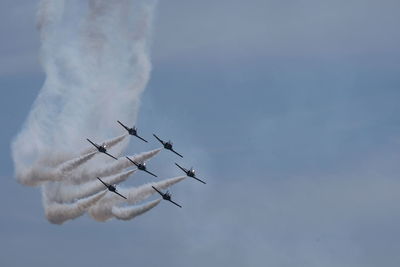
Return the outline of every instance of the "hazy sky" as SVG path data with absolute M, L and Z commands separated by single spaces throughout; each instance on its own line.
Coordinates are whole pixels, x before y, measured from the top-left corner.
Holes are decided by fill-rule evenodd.
M 0 172 L 3 189 L 0 198 L 3 204 L 0 221 L 0 266 L 69 266 L 73 265 L 120 266 L 223 266 L 380 266 L 397 267 L 400 263 L 400 193 L 400 118 L 400 37 L 398 33 L 400 2 L 387 0 L 309 1 L 235 1 L 159 1 L 153 35 L 152 56 L 153 69 L 151 79 L 143 96 L 138 125 L 146 138 L 154 132 L 173 138 L 178 151 L 185 155 L 182 164 L 197 168 L 199 177 L 207 181 L 207 186 L 188 179 L 173 187 L 174 198 L 185 207 L 181 210 L 164 202 L 145 215 L 129 222 L 113 221 L 99 223 L 84 217 L 59 226 L 48 223 L 43 214 L 40 191 L 17 184 L 13 176 L 13 167 L 10 155 L 10 142 L 21 126 L 44 80 L 44 75 L 38 62 L 39 42 L 35 26 L 36 1 L 4 0 L 0 2 L 0 84 L 3 96 L 0 100 L 1 139 Z M 180 172 L 170 163 L 177 159 L 165 151 L 151 162 L 166 177 L 178 176 Z M 146 151 L 149 147 L 133 141 L 129 152 Z M 144 182 L 147 177 L 141 175 L 134 179 Z

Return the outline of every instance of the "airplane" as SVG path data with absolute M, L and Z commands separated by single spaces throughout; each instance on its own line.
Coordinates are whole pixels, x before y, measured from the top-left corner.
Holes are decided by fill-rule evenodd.
M 183 156 L 174 150 L 173 149 L 173 143 L 170 141 L 166 142 L 162 140 L 157 136 L 154 133 L 153 135 L 159 142 L 163 144 L 164 148 L 171 151 L 179 156 L 183 158 Z
M 171 200 L 171 195 L 168 191 L 165 193 L 163 193 L 155 188 L 154 186 L 151 187 L 161 195 L 163 199 L 169 201 L 179 207 L 182 208 L 182 206 L 178 204 Z
M 117 192 L 116 186 L 114 185 L 108 184 L 103 181 L 98 177 L 96 178 L 101 181 L 104 185 L 104 186 L 108 188 L 108 190 L 120 196 L 125 199 L 127 199 L 126 197 Z
M 141 137 L 137 135 L 137 128 L 135 126 L 131 128 L 130 128 L 126 126 L 121 122 L 118 119 L 117 121 L 121 126 L 127 130 L 129 134 L 135 136 L 143 141 L 147 143 L 148 141 Z
M 137 163 L 129 158 L 130 157 L 126 157 L 129 161 L 135 165 L 138 169 L 146 172 L 155 177 L 156 177 L 158 176 L 152 173 L 146 169 L 146 165 L 143 161 L 143 163 Z
M 92 144 L 92 145 L 96 147 L 98 151 L 107 155 L 111 157 L 116 160 L 118 160 L 117 158 L 108 153 L 107 154 L 106 144 L 100 145 L 97 144 L 88 139 L 86 140 Z
M 185 172 L 187 176 L 191 177 L 203 183 L 204 184 L 205 184 L 207 183 L 201 180 L 196 177 L 195 176 L 195 170 L 192 168 L 189 169 L 189 170 L 182 167 L 176 163 L 174 164 L 181 169 L 181 170 Z

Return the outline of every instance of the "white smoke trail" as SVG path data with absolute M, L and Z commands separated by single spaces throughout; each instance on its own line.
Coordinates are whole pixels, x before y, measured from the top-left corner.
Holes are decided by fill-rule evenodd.
M 110 164 L 105 164 L 101 167 L 93 167 L 89 169 L 77 170 L 67 178 L 71 183 L 78 184 L 83 183 L 96 178 L 96 176 L 102 177 L 107 176 L 113 175 L 121 171 L 126 168 L 134 166 L 131 162 L 125 158 L 121 158 L 116 161 L 112 160 Z M 132 160 L 138 162 L 147 160 L 153 157 L 158 154 L 162 150 L 160 149 L 156 149 L 148 152 L 144 152 L 138 155 L 129 156 Z
M 98 180 L 94 176 L 94 180 L 83 184 L 77 185 L 70 185 L 68 184 L 60 186 L 57 184 L 57 190 L 54 188 L 49 188 L 45 187 L 47 191 L 47 189 L 50 191 L 56 191 L 57 193 L 53 199 L 58 202 L 67 202 L 87 196 L 96 193 L 105 189 L 104 185 Z M 124 181 L 132 174 L 137 170 L 129 170 L 122 173 L 116 175 L 105 177 L 100 177 L 103 181 L 109 184 L 118 184 Z M 51 187 L 51 184 L 46 185 Z
M 151 67 L 149 56 L 149 48 L 152 19 L 156 2 L 151 0 L 41 0 L 38 12 L 38 26 L 41 42 L 41 60 L 46 76 L 44 84 L 21 131 L 12 142 L 12 156 L 14 161 L 16 178 L 22 184 L 32 186 L 41 186 L 46 217 L 50 222 L 59 224 L 82 215 L 90 206 L 101 201 L 107 210 L 111 217 L 116 216 L 121 219 L 129 219 L 157 205 L 156 200 L 141 207 L 121 208 L 114 207 L 115 199 L 103 200 L 110 195 L 103 192 L 92 195 L 102 189 L 93 180 L 97 176 L 111 176 L 104 179 L 111 183 L 124 181 L 133 171 L 119 173 L 132 164 L 124 158 L 115 161 L 99 153 L 87 143 L 86 137 L 100 143 L 110 137 L 120 134 L 121 129 L 116 124 L 116 120 L 134 123 L 136 119 L 140 96 L 148 81 Z M 110 153 L 116 156 L 120 155 L 128 145 L 128 135 L 124 134 L 105 142 L 109 148 L 113 147 Z M 143 161 L 156 155 L 161 150 L 158 149 L 132 157 L 135 161 Z M 130 203 L 138 201 L 142 192 L 127 189 Z M 164 181 L 163 188 L 181 180 Z
M 144 200 L 150 196 L 158 193 L 150 186 L 155 186 L 156 188 L 163 189 L 167 188 L 181 181 L 186 178 L 182 176 L 165 180 L 158 182 L 149 183 L 141 186 L 137 188 L 119 188 L 118 192 L 126 197 L 128 201 L 126 201 L 119 196 L 111 193 L 103 197 L 97 204 L 92 206 L 89 210 L 89 214 L 93 218 L 98 221 L 104 221 L 109 219 L 113 217 L 112 208 L 125 202 L 129 204 L 134 204 Z
M 112 213 L 115 217 L 116 218 L 120 220 L 130 220 L 137 216 L 138 216 L 148 211 L 156 206 L 160 203 L 161 199 L 158 199 L 137 207 L 133 206 L 134 207 L 120 207 L 114 206 L 112 209 Z
M 43 195 L 43 200 L 45 208 L 45 213 L 48 220 L 52 223 L 57 224 L 61 224 L 68 220 L 74 219 L 78 217 L 83 215 L 90 206 L 94 204 L 106 194 L 106 190 L 88 198 L 81 199 L 72 204 L 62 204 L 54 202 L 48 202 L 47 196 Z
M 63 175 L 65 175 L 65 173 L 69 172 L 75 169 L 79 166 L 83 164 L 92 158 L 96 153 L 97 152 L 91 152 L 87 154 L 63 163 L 57 168 L 57 172 Z

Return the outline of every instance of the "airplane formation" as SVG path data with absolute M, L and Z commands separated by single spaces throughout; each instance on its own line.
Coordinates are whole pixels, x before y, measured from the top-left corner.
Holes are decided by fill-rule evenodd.
M 87 138 L 87 141 L 93 145 L 99 152 L 104 154 L 116 160 L 118 160 L 117 158 L 107 152 L 107 147 L 105 143 L 103 143 L 100 145 L 94 142 Z M 147 173 L 155 177 L 159 177 L 157 175 L 147 170 L 146 162 L 137 162 L 133 160 L 126 156 L 125 158 L 137 167 L 137 169 Z M 122 123 L 119 119 L 117 122 L 128 132 L 128 134 L 136 137 L 144 142 L 148 143 L 149 142 L 142 137 L 137 134 L 137 128 L 134 126 L 130 128 Z M 164 141 L 157 136 L 158 135 L 152 134 L 163 146 L 167 150 L 169 150 L 177 155 L 182 158 L 184 157 L 173 149 L 173 143 L 170 141 Z M 207 183 L 196 177 L 194 168 L 187 169 L 183 167 L 176 163 L 174 164 L 188 176 L 204 184 Z M 115 183 L 114 185 L 106 183 L 100 177 L 96 177 L 109 191 L 114 193 L 127 200 L 127 198 L 118 192 Z M 168 190 L 164 193 L 158 189 L 153 186 L 151 187 L 159 194 L 160 194 L 163 199 L 172 203 L 181 208 L 182 206 L 171 200 L 171 194 Z

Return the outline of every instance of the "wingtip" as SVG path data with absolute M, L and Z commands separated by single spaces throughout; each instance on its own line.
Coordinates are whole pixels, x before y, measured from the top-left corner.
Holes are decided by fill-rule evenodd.
M 148 141 L 141 137 L 137 135 L 136 136 L 136 137 L 145 142 L 148 143 Z
M 204 184 L 206 184 L 206 182 L 196 177 L 191 177 L 194 179 Z
M 159 177 L 157 175 L 151 172 L 147 171 L 146 172 L 152 176 L 157 177 Z

